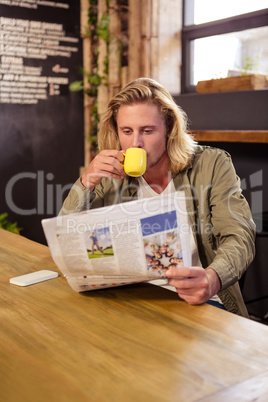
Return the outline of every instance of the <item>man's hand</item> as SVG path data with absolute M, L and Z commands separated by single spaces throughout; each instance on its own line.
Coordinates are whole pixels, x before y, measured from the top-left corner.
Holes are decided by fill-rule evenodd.
M 103 150 L 95 157 L 84 172 L 81 179 L 83 186 L 89 189 L 93 190 L 96 185 L 98 185 L 103 177 L 108 177 L 117 179 L 121 179 L 125 176 L 124 169 L 122 163 L 125 157 L 122 155 L 122 151 L 114 150 Z
M 170 269 L 166 272 L 166 276 L 168 280 L 169 285 L 175 287 L 179 296 L 190 304 L 200 304 L 204 303 L 208 300 L 213 296 L 218 293 L 221 287 L 220 279 L 217 274 L 213 269 L 209 268 L 205 270 L 201 267 L 188 267 L 174 268 Z

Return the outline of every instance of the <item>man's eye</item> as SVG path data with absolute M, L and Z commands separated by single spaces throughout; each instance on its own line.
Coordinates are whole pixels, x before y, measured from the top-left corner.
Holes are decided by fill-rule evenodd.
M 145 129 L 142 131 L 146 134 L 151 134 L 153 130 L 151 129 Z
M 123 130 L 123 133 L 127 135 L 129 135 L 131 132 L 131 130 Z

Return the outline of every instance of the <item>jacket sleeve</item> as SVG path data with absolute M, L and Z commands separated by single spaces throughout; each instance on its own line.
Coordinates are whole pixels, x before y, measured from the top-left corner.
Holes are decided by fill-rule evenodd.
M 65 215 L 69 214 L 102 207 L 111 205 L 116 204 L 123 201 L 130 201 L 124 197 L 124 191 L 121 190 L 125 185 L 128 189 L 128 182 L 126 177 L 124 180 L 105 178 L 102 179 L 100 184 L 95 187 L 94 191 L 91 191 L 82 185 L 80 177 L 75 183 L 71 189 L 60 210 L 59 215 Z
M 65 215 L 78 212 L 84 211 L 90 209 L 91 206 L 94 200 L 96 199 L 97 195 L 95 191 L 91 191 L 82 185 L 80 177 L 74 184 L 69 192 L 68 196 L 67 196 L 59 213 L 59 216 Z
M 229 154 L 218 149 L 217 152 L 213 154 L 209 169 L 210 183 L 208 187 L 207 207 L 209 210 L 212 233 L 212 243 L 216 253 L 214 259 L 208 266 L 216 271 L 221 281 L 222 290 L 237 282 L 245 271 L 254 258 L 255 252 L 255 225 L 252 219 L 251 212 L 248 204 L 242 193 L 240 186 L 240 180 L 237 176 Z

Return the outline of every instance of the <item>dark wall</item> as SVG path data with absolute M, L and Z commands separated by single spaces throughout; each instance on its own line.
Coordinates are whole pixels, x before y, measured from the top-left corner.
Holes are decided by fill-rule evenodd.
M 267 111 L 268 103 L 268 90 L 257 90 L 255 91 L 225 92 L 221 93 L 196 94 L 196 93 L 187 94 L 174 97 L 177 102 L 186 112 L 190 120 L 190 129 L 203 130 L 268 130 L 268 115 Z
M 8 212 L 9 220 L 18 222 L 19 226 L 23 227 L 22 235 L 38 242 L 45 243 L 41 222 L 42 218 L 54 216 L 57 214 L 67 189 L 79 176 L 79 167 L 83 165 L 83 97 L 81 93 L 70 93 L 67 84 L 81 78 L 78 71 L 82 63 L 82 50 L 80 36 L 80 2 L 75 0 L 56 3 L 68 4 L 68 8 L 41 6 L 34 3 L 35 9 L 12 6 L 0 6 L 1 25 L 0 30 L 7 32 L 14 23 L 13 35 L 20 35 L 28 40 L 25 50 L 18 38 L 19 47 L 11 53 L 8 33 L 6 45 L 0 47 L 0 186 L 0 213 Z M 44 35 L 37 30 L 30 33 L 30 24 L 46 23 L 46 36 L 51 37 L 52 45 L 45 41 Z M 63 28 L 56 38 L 55 25 L 50 28 L 49 23 L 62 24 Z M 25 23 L 20 34 L 21 21 L 28 21 L 29 27 L 25 29 Z M 22 68 L 10 77 L 17 63 Z M 40 44 L 30 47 L 29 40 Z M 3 17 L 11 19 L 7 25 Z M 53 39 L 60 42 L 53 47 Z M 36 52 L 36 56 L 32 57 L 31 52 Z M 39 67 L 41 74 L 36 75 Z M 66 38 L 61 40 L 60 35 Z

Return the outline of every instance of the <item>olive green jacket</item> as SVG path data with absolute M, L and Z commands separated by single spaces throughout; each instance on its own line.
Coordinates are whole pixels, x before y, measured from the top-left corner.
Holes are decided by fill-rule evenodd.
M 236 174 L 229 154 L 219 149 L 207 147 L 198 146 L 187 169 L 174 175 L 173 179 L 176 190 L 185 191 L 187 209 L 200 260 L 204 268 L 210 267 L 216 271 L 221 281 L 221 291 L 217 294 L 228 311 L 247 317 L 248 315 L 241 293 L 238 281 L 254 258 L 255 248 L 255 227 L 248 204 L 242 194 L 240 187 L 240 181 Z M 104 178 L 92 193 L 82 185 L 80 179 L 75 183 L 64 203 L 60 213 L 62 215 L 129 201 L 137 198 L 138 182 L 136 178 L 126 177 L 122 180 Z

